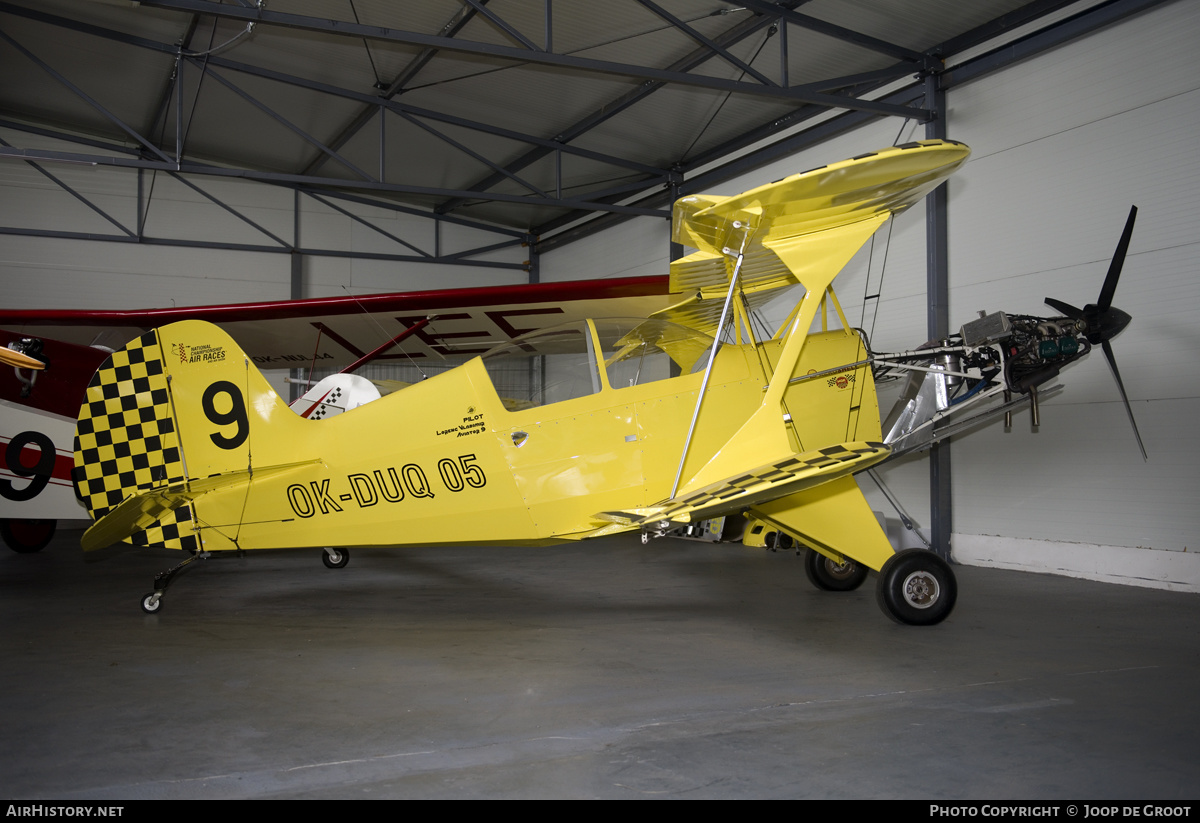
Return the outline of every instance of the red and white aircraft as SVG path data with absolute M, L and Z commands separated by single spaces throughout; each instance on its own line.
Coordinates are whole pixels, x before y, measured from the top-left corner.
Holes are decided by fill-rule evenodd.
M 222 326 L 260 369 L 296 369 L 349 372 L 368 363 L 425 365 L 472 356 L 531 331 L 594 316 L 644 317 L 668 305 L 668 276 L 660 276 L 339 297 L 273 302 L 125 311 L 53 310 L 0 311 L 0 444 L 0 537 L 16 552 L 38 551 L 50 541 L 59 520 L 82 520 L 88 517 L 74 495 L 72 442 L 76 418 L 88 382 L 109 353 L 152 328 L 187 319 L 202 319 Z M 320 413 L 326 390 L 316 386 L 292 407 L 305 417 Z

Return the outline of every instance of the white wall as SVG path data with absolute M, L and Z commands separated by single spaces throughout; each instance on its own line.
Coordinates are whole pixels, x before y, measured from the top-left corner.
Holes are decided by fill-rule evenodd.
M 1195 263 L 1200 247 L 1200 162 L 1196 155 L 1200 118 L 1200 65 L 1195 46 L 1200 33 L 1200 4 L 1173 2 L 952 92 L 949 134 L 973 146 L 972 160 L 951 184 L 951 316 L 968 318 L 978 309 L 1044 313 L 1043 298 L 1050 295 L 1078 306 L 1095 301 L 1131 203 L 1140 211 L 1115 304 L 1133 316 L 1132 324 L 1112 344 L 1150 459 L 1143 463 L 1112 377 L 1100 350 L 1063 373 L 1064 393 L 1043 404 L 1041 431 L 1031 434 L 1027 415 L 1006 435 L 999 422 L 954 442 L 955 556 L 968 563 L 1062 571 L 1092 577 L 1200 590 L 1200 563 L 1197 558 L 1200 439 L 1193 422 L 1200 413 L 1200 335 L 1194 327 L 1200 292 Z
M 638 218 L 620 224 L 609 230 L 589 236 L 543 255 L 540 262 L 542 282 L 556 282 L 587 279 L 661 275 L 669 272 L 669 254 L 670 224 L 668 219 Z
M 0 276 L 8 308 L 148 308 L 289 299 L 292 263 L 288 254 L 189 248 L 176 246 L 0 235 Z M 304 297 L 522 283 L 528 280 L 523 270 L 305 255 Z M 122 235 L 121 230 L 23 161 L 0 161 L 0 226 L 111 235 Z M 275 240 L 164 173 L 145 176 L 149 199 L 144 233 L 150 237 L 186 238 L 197 241 L 280 246 Z M 301 197 L 300 246 L 388 254 L 415 254 L 411 249 L 309 197 Z M 191 178 L 199 186 L 280 239 L 290 243 L 294 237 L 292 191 L 231 179 Z M 130 170 L 45 162 L 45 168 L 132 231 L 137 227 L 137 178 Z M 384 209 L 337 201 L 338 205 L 430 254 L 435 250 L 433 222 Z M 447 253 L 494 244 L 503 236 L 447 223 L 442 232 L 441 247 Z M 74 150 L 55 141 L 0 129 L 0 137 L 21 147 Z M 528 250 L 518 245 L 478 258 L 518 264 L 528 258 Z

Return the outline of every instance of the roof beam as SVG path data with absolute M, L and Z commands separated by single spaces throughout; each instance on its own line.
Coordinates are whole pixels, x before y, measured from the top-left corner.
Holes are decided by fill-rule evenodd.
M 948 69 L 940 77 L 941 84 L 948 89 L 960 85 L 1162 4 L 1170 0 L 1108 0 L 1064 20 L 1053 23 L 1012 42 L 1005 42 L 977 57 Z M 778 158 L 832 138 L 872 119 L 866 112 L 844 112 L 838 116 L 692 178 L 680 187 L 679 194 L 695 193 Z M 538 243 L 537 253 L 544 253 L 617 224 L 625 219 L 616 214 L 600 215 L 581 223 L 588 215 L 577 211 L 535 228 L 536 235 L 568 227 Z M 1060 0 L 1035 0 L 1024 8 L 984 25 L 949 42 L 971 47 L 1010 30 L 1013 26 L 1031 22 L 1066 4 Z M 736 150 L 738 144 L 749 145 L 782 128 L 790 128 L 822 111 L 816 107 L 807 106 L 724 145 L 721 150 L 727 153 Z M 898 102 L 924 94 L 923 86 L 915 84 L 889 94 L 887 99 Z M 651 207 L 666 204 L 672 193 L 664 191 L 650 194 L 636 201 L 638 205 Z M 690 168 L 718 160 L 716 155 L 693 159 Z M 942 52 L 944 45 L 930 50 L 931 55 Z M 747 6 L 763 4 L 742 0 Z
M 649 81 L 607 103 L 591 114 L 559 132 L 554 139 L 555 143 L 565 144 L 579 137 L 667 85 L 661 81 Z M 771 18 L 756 15 L 719 36 L 715 42 L 724 47 L 731 46 L 773 24 Z M 667 67 L 675 71 L 687 71 L 702 64 L 714 56 L 714 52 L 707 48 L 699 48 Z M 550 154 L 554 149 L 550 147 L 535 147 L 504 167 L 511 172 L 516 172 Z M 485 191 L 503 180 L 502 176 L 493 173 L 468 187 L 473 191 Z M 434 208 L 440 214 L 445 214 L 463 204 L 464 200 L 451 200 Z M 799 5 L 807 0 L 791 0 L 790 6 Z
M 389 183 L 370 180 L 352 180 L 308 177 L 304 175 L 214 166 L 188 162 L 181 163 L 156 161 L 143 158 L 119 157 L 44 150 L 0 148 L 0 156 L 32 161 L 62 162 L 121 168 L 136 168 L 251 180 L 262 182 L 345 190 L 440 197 L 470 197 L 479 199 L 477 193 L 456 189 Z M 521 205 L 623 213 L 635 216 L 669 217 L 668 210 L 619 205 L 583 199 L 490 193 L 483 199 Z
M 390 100 L 401 91 L 404 85 L 412 81 L 437 53 L 437 49 L 425 48 L 402 69 L 385 89 L 381 90 L 380 97 L 386 100 Z M 359 133 L 379 110 L 377 105 L 366 105 L 347 124 L 328 145 L 335 151 L 339 150 L 351 139 Z M 477 13 L 475 7 L 463 7 L 439 30 L 442 36 L 454 38 Z M 329 159 L 322 153 L 303 172 L 307 174 L 313 174 Z M 478 0 L 482 4 L 486 4 L 489 0 Z
M 761 83 L 770 86 L 779 86 L 774 81 L 733 55 L 714 41 L 700 33 L 685 22 L 650 0 L 636 0 L 642 5 L 717 55 L 721 57 L 736 68 L 753 77 Z
M 1108 0 L 1058 22 L 1049 27 L 1033 32 L 988 53 L 951 67 L 942 76 L 943 87 L 950 88 L 965 83 L 1114 23 L 1162 4 L 1168 0 Z M 1042 2 L 1030 5 L 1043 6 Z
M 390 200 L 367 197 L 348 192 L 328 190 L 329 181 L 325 178 L 315 178 L 321 182 L 319 186 L 308 186 L 301 184 L 276 184 L 310 195 L 319 192 L 323 197 L 357 203 L 371 207 L 462 226 L 482 231 L 520 238 L 526 237 L 526 232 L 468 218 L 449 215 L 440 215 Z M 54 130 L 18 121 L 0 118 L 0 128 L 35 134 L 68 143 L 87 146 L 117 156 L 138 157 L 137 150 L 126 145 L 113 143 Z M 15 156 L 22 151 L 14 147 L 7 156 Z M 72 162 L 92 162 L 80 160 Z
M 486 0 L 460 0 L 473 8 L 489 20 L 498 28 L 512 38 L 516 40 L 529 49 L 536 51 L 544 51 L 539 46 L 519 32 L 515 27 L 509 24 L 492 11 L 485 7 Z
M 793 11 L 768 0 L 739 0 L 741 5 L 766 15 L 771 15 L 793 24 L 875 51 L 912 62 L 921 68 L 925 67 L 926 55 L 910 49 Z
M 29 60 L 87 104 L 111 123 L 141 145 L 149 153 L 157 156 L 164 161 L 171 160 L 164 152 L 101 104 L 12 38 L 0 29 L 0 37 Z
M 564 145 L 560 142 L 464 118 L 414 106 L 247 64 L 206 53 L 202 58 L 184 55 L 187 59 L 197 63 L 203 71 L 206 67 L 218 67 L 332 95 L 366 104 L 373 111 L 384 108 L 406 117 L 410 116 L 437 121 L 549 149 L 563 151 L 600 162 L 643 173 L 651 177 L 666 178 L 667 172 L 652 166 L 599 152 Z M 98 37 L 176 57 L 179 46 L 164 43 L 22 7 L 0 1 L 0 12 L 6 12 Z M 312 175 L 316 170 L 311 163 L 301 175 Z M 318 153 L 321 157 L 329 157 L 322 148 Z M 339 145 L 324 146 L 336 151 Z M 138 138 L 139 142 L 147 141 L 145 136 Z M 474 199 L 488 199 L 484 194 Z
M 872 111 L 879 114 L 923 118 L 929 114 L 924 110 L 843 96 L 738 81 L 661 69 L 473 41 L 466 41 L 421 33 L 260 9 L 246 9 L 205 0 L 141 0 L 143 6 L 214 15 L 264 25 L 275 25 L 339 36 L 346 36 L 428 47 L 526 63 L 651 80 L 801 103 L 806 102 L 837 108 Z

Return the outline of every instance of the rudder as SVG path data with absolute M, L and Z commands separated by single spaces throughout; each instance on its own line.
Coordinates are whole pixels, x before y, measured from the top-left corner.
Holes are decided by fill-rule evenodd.
M 93 376 L 80 409 L 75 435 L 73 480 L 77 495 L 97 522 L 132 494 L 186 480 L 185 472 L 157 330 L 151 330 L 108 357 Z M 191 506 L 181 506 L 127 539 L 135 545 L 195 551 L 199 546 L 193 529 Z

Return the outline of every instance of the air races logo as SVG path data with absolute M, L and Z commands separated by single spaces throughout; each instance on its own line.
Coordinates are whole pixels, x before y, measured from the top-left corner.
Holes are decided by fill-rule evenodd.
M 830 378 L 826 381 L 829 388 L 846 389 L 855 381 L 855 375 L 851 373 L 849 374 L 840 374 Z
M 827 387 L 839 390 L 843 390 L 852 386 L 856 381 L 856 376 L 854 373 L 854 367 L 844 367 L 844 368 L 833 371 L 833 376 L 827 378 L 826 383 Z M 806 373 L 810 376 L 817 376 L 816 369 L 811 369 Z
M 224 347 L 205 344 L 195 345 L 189 345 L 181 343 L 171 343 L 171 354 L 178 359 L 178 363 L 185 364 L 219 362 L 223 362 L 226 357 L 226 351 Z

